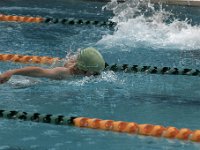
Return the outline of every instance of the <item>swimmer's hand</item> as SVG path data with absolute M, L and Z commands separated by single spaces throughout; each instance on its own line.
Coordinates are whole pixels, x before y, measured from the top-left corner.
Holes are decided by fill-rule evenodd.
M 12 72 L 10 71 L 8 71 L 0 75 L 0 84 L 2 84 L 8 81 L 12 76 Z

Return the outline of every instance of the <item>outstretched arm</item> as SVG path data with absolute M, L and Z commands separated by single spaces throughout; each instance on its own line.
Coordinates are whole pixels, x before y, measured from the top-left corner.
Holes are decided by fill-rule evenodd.
M 64 67 L 58 67 L 51 69 L 46 69 L 39 67 L 26 67 L 24 68 L 11 70 L 4 73 L 0 75 L 0 84 L 7 82 L 12 76 L 13 75 L 20 75 L 32 77 L 43 77 L 53 79 L 57 79 L 57 80 L 66 78 L 67 77 L 71 74 L 70 73 L 69 69 L 68 69 Z

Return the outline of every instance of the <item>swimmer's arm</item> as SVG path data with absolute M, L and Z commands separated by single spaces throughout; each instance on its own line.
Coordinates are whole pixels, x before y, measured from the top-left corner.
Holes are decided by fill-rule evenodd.
M 67 78 L 70 74 L 70 73 L 69 69 L 68 69 L 64 67 L 58 67 L 51 69 L 46 69 L 39 67 L 26 67 L 24 68 L 18 69 L 14 69 L 6 72 L 1 75 L 0 76 L 0 83 L 2 83 L 6 82 L 10 79 L 12 75 L 20 75 L 32 77 L 42 77 L 46 78 L 55 79 L 57 80 Z
M 41 77 L 53 79 L 63 79 L 70 75 L 70 73 L 68 69 L 64 67 L 58 67 L 51 69 L 46 69 L 39 67 L 27 67 L 19 69 L 11 70 L 13 76 L 14 75 L 20 75 L 34 77 Z

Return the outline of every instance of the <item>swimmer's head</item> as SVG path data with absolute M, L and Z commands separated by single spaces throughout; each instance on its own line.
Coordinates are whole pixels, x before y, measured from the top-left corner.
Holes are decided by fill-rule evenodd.
M 78 53 L 77 61 L 76 65 L 79 70 L 93 72 L 100 73 L 105 67 L 105 62 L 102 56 L 95 48 L 90 47 L 82 50 L 81 50 L 79 54 Z

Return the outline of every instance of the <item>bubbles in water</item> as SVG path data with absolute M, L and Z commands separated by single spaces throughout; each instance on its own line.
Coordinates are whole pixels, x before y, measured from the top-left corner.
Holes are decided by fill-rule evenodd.
M 105 71 L 107 72 L 102 72 L 100 77 L 99 80 L 100 81 L 113 82 L 117 82 L 119 84 L 123 84 L 124 81 L 121 79 L 119 79 L 119 77 L 115 72 L 111 71 Z
M 78 49 L 78 50 L 74 52 L 74 50 L 73 52 L 71 48 L 67 51 L 67 55 L 66 53 L 65 58 L 61 59 L 57 61 L 58 60 L 54 61 L 51 65 L 51 68 L 60 67 L 61 67 L 65 66 L 66 68 L 70 67 L 71 64 L 72 66 L 72 62 L 74 62 L 77 58 L 78 54 L 79 54 L 81 49 Z
M 103 7 L 103 9 L 107 9 L 112 10 L 115 16 L 111 20 L 117 22 L 117 26 L 115 27 L 115 31 L 113 34 L 105 35 L 97 44 L 104 45 L 108 48 L 115 47 L 120 47 L 125 49 L 129 48 L 149 47 L 153 49 L 166 49 L 171 50 L 169 49 L 186 50 L 195 50 L 200 48 L 200 37 L 199 39 L 200 31 L 200 26 L 192 26 L 187 19 L 181 22 L 179 18 L 174 18 L 174 14 L 170 12 L 163 9 L 161 4 L 158 10 L 154 9 L 153 5 L 147 2 L 145 3 L 138 0 L 132 1 L 128 1 L 121 4 L 117 4 L 116 0 L 115 0 Z
M 60 134 L 58 131 L 54 130 L 46 130 L 46 132 L 45 130 L 43 134 L 48 136 L 55 137 L 59 136 Z
M 39 79 L 35 79 L 27 77 L 23 77 L 17 76 L 19 77 L 14 77 L 10 79 L 11 80 L 7 82 L 14 88 L 24 88 L 32 86 L 37 84 L 41 81 Z
M 94 76 L 84 77 L 68 82 L 68 84 L 75 86 L 83 86 L 88 83 L 92 83 L 107 82 L 116 83 L 116 80 L 118 84 L 122 83 L 123 85 L 123 80 L 119 80 L 118 76 L 112 71 L 105 71 L 107 72 L 103 72 L 98 76 Z

